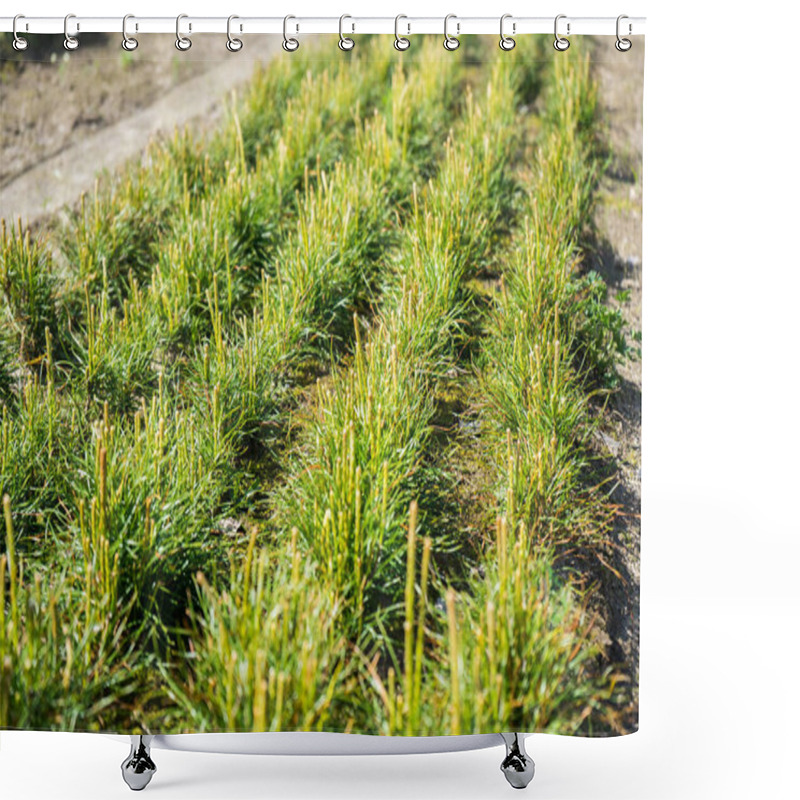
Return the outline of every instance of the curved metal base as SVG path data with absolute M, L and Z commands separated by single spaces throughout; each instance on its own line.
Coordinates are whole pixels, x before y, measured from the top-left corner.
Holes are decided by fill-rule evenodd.
M 457 736 L 411 737 L 391 737 L 330 733 L 299 733 L 248 733 L 149 735 L 131 735 L 131 752 L 122 765 L 123 779 L 132 790 L 140 791 L 148 785 L 156 771 L 156 766 L 150 755 L 151 747 L 175 750 L 237 754 L 326 755 L 348 755 L 453 752 L 496 746 L 499 737 L 506 745 L 506 755 L 500 767 L 510 785 L 518 789 L 526 788 L 534 776 L 535 764 L 524 748 L 524 734 L 511 733 Z
M 327 732 L 275 732 L 251 733 L 228 732 L 222 733 L 172 734 L 158 734 L 151 736 L 148 745 L 152 750 L 166 750 L 201 753 L 256 755 L 304 756 L 315 755 L 329 756 L 350 755 L 390 755 L 455 752 L 483 749 L 498 746 L 503 740 L 499 734 L 425 736 L 388 736 Z M 118 735 L 107 734 L 110 738 L 119 739 Z
M 525 750 L 524 739 L 519 734 L 513 733 L 501 733 L 506 746 L 506 757 L 501 764 L 501 770 L 512 787 L 518 789 L 525 789 L 533 778 L 535 771 L 535 764 Z
M 130 754 L 121 765 L 122 775 L 127 785 L 134 791 L 141 791 L 148 785 L 156 771 L 156 766 L 150 755 L 150 745 L 154 736 L 142 735 L 132 735 Z

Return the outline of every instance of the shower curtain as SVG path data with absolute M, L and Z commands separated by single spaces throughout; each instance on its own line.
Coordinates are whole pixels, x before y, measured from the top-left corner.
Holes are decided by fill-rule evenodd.
M 121 49 L 119 35 L 81 35 L 72 50 L 54 36 L 31 36 L 24 52 L 1 34 L 0 465 L 4 522 L 0 545 L 0 729 L 181 733 L 237 731 L 332 731 L 388 735 L 434 735 L 517 731 L 604 736 L 637 730 L 641 323 L 641 107 L 643 40 L 621 53 L 609 37 L 574 37 L 568 50 L 555 50 L 552 37 L 529 35 L 505 51 L 495 37 L 463 36 L 457 49 L 442 48 L 442 36 L 410 36 L 410 47 L 385 36 L 303 36 L 298 47 L 273 36 L 245 36 L 241 49 L 213 35 L 176 50 L 174 36 L 150 35 Z

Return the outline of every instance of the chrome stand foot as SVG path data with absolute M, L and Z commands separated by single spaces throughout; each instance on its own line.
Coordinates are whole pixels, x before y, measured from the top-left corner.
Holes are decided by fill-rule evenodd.
M 534 776 L 535 766 L 531 757 L 525 752 L 524 739 L 519 733 L 501 733 L 506 747 L 506 756 L 500 767 L 510 785 L 518 790 L 526 788 Z
M 153 736 L 149 735 L 131 735 L 131 750 L 129 755 L 121 765 L 123 779 L 132 790 L 139 791 L 145 788 L 149 783 L 157 768 L 150 755 L 150 746 Z

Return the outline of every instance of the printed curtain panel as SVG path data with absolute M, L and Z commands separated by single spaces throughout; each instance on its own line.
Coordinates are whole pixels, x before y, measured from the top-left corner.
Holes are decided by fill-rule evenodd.
M 0 461 L 4 522 L 0 544 L 0 729 L 170 733 L 312 731 L 417 736 L 521 731 L 608 737 L 637 729 L 641 340 L 642 87 L 644 42 L 618 53 L 612 37 L 575 37 L 565 53 L 554 50 L 552 36 L 523 36 L 505 53 L 492 36 L 464 36 L 457 51 L 443 49 L 441 36 L 414 36 L 403 52 L 386 36 L 357 36 L 350 52 L 337 48 L 337 36 L 306 36 L 292 53 L 274 36 L 245 36 L 242 51 L 227 53 L 224 36 L 199 37 L 190 51 L 177 52 L 174 36 L 148 35 L 133 52 L 120 48 L 120 35 L 81 35 L 79 48 L 66 51 L 59 36 L 29 36 L 29 49 L 18 53 L 6 33 L 0 42 L 0 216 Z

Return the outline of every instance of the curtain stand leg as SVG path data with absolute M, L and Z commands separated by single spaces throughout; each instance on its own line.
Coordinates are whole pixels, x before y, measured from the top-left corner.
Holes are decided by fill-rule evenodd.
M 506 756 L 500 767 L 510 785 L 517 789 L 524 789 L 534 777 L 535 767 L 533 759 L 525 752 L 524 737 L 516 733 L 501 733 L 502 737 L 506 746 Z
M 127 785 L 134 791 L 139 791 L 145 788 L 149 783 L 157 768 L 150 755 L 150 745 L 153 739 L 153 735 L 131 735 L 131 749 L 129 755 L 121 765 L 122 775 Z

